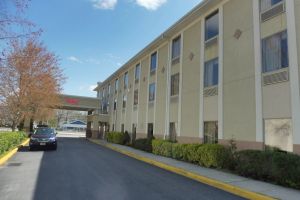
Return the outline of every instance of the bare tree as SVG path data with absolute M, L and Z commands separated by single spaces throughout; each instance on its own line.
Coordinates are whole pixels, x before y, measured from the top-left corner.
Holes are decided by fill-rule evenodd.
M 56 55 L 48 51 L 46 47 L 35 39 L 28 39 L 24 44 L 19 40 L 15 40 L 10 43 L 10 49 L 5 59 L 0 62 L 0 105 L 6 109 L 6 116 L 12 123 L 13 129 L 25 118 L 40 120 L 45 120 L 53 116 L 52 108 L 60 105 L 58 94 L 60 93 L 62 84 L 65 78 L 64 77 L 61 68 L 59 68 L 58 59 Z

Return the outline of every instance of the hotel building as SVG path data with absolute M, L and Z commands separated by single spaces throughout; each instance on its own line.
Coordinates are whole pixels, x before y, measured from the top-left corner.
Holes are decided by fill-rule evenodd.
M 95 90 L 100 100 L 100 111 L 96 112 L 89 116 L 89 125 L 93 133 L 93 137 L 102 137 L 105 131 L 128 131 L 134 138 L 148 137 L 152 135 L 156 138 L 161 138 L 175 140 L 181 143 L 214 143 L 227 144 L 232 138 L 236 141 L 238 149 L 263 149 L 266 145 L 279 147 L 283 150 L 300 154 L 300 69 L 300 0 L 203 0 L 202 2 L 132 58 L 103 82 L 99 83 Z

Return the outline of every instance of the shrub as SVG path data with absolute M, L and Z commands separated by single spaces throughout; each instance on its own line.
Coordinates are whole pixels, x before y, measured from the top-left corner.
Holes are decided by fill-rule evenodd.
M 157 155 L 159 155 L 167 157 L 172 157 L 172 145 L 173 143 L 169 141 L 161 140 L 155 139 L 157 140 L 152 140 L 153 153 Z
M 181 144 L 175 143 L 177 144 L 173 144 L 172 147 L 172 158 L 179 160 L 187 161 L 186 151 L 188 144 Z
M 124 145 L 128 140 L 129 134 L 127 137 L 125 133 L 115 132 L 111 132 L 107 134 L 107 141 L 112 143 Z
M 136 139 L 132 145 L 134 148 L 148 152 L 150 152 L 151 154 L 152 150 L 152 140 L 155 138 L 144 138 L 140 139 Z
M 237 158 L 236 172 L 240 175 L 257 179 L 276 183 L 281 185 L 295 188 L 300 190 L 300 156 L 294 154 L 277 151 L 265 150 L 267 151 L 251 150 L 245 150 L 238 152 Z
M 188 144 L 183 150 L 184 160 L 192 163 L 198 163 L 199 158 L 198 149 L 203 145 L 201 144 Z
M 198 164 L 206 167 L 221 168 L 228 168 L 228 166 L 232 161 L 230 154 L 230 150 L 223 146 L 218 144 L 205 144 L 201 146 L 200 146 L 197 151 L 197 155 L 199 156 L 198 160 Z
M 17 146 L 27 137 L 25 133 L 21 132 L 0 132 L 0 156 L 2 155 L 13 148 L 15 148 Z

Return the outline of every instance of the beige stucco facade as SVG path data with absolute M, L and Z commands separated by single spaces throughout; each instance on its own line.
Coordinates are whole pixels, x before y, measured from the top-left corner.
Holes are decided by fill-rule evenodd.
M 124 124 L 124 131 L 132 132 L 135 125 L 137 137 L 146 137 L 148 132 L 148 124 L 153 124 L 153 133 L 155 137 L 168 139 L 170 134 L 170 125 L 174 124 L 177 141 L 182 142 L 195 143 L 204 142 L 204 123 L 209 122 L 218 122 L 218 132 L 217 140 L 222 144 L 227 144 L 229 139 L 235 139 L 240 149 L 252 148 L 257 149 L 263 148 L 264 144 L 272 145 L 273 137 L 278 137 L 273 132 L 280 123 L 290 127 L 285 129 L 289 141 L 287 150 L 299 153 L 300 138 L 295 131 L 295 123 L 300 123 L 295 105 L 300 104 L 294 91 L 299 90 L 299 66 L 286 66 L 278 71 L 263 73 L 261 58 L 261 52 L 262 40 L 286 30 L 289 38 L 289 43 L 296 38 L 297 62 L 288 63 L 300 63 L 300 24 L 300 1 L 294 0 L 295 13 L 294 20 L 296 25 L 293 30 L 288 22 L 291 16 L 284 10 L 265 20 L 261 19 L 260 15 L 264 13 L 257 9 L 260 0 L 205 0 L 135 56 L 98 86 L 97 90 L 101 97 L 102 92 L 111 86 L 111 92 L 106 94 L 107 98 L 101 99 L 101 104 L 109 102 L 109 107 L 108 111 L 110 130 L 121 131 Z M 205 63 L 214 59 L 218 59 L 218 83 L 211 88 L 204 88 L 204 69 Z M 218 17 L 219 34 L 209 42 L 205 42 L 205 25 L 207 17 L 217 11 Z M 180 53 L 179 60 L 172 60 L 172 46 L 174 39 L 180 37 Z M 282 70 L 290 75 L 286 80 L 266 84 L 265 81 L 273 75 L 277 76 Z M 178 95 L 171 96 L 171 75 L 179 74 Z M 156 70 L 150 73 L 151 56 L 154 52 L 157 52 Z M 155 82 L 155 96 L 154 101 L 149 102 L 149 86 Z M 139 80 L 135 81 L 135 68 L 140 63 L 140 73 Z M 124 90 L 124 75 L 127 71 L 128 75 L 128 87 Z M 138 90 L 138 104 L 134 105 L 134 90 Z M 119 79 L 119 89 L 115 92 L 115 79 Z M 127 96 L 126 105 L 123 109 L 123 95 Z M 298 73 L 290 78 L 291 70 L 295 70 Z M 215 93 L 205 93 L 209 89 L 214 89 Z M 288 8 L 284 0 L 279 3 Z M 117 106 L 114 110 L 114 103 L 117 99 Z M 284 130 L 280 130 L 277 134 L 282 134 Z M 289 59 L 292 59 L 289 51 Z M 264 124 L 268 124 L 267 129 Z M 276 124 L 275 119 L 279 120 Z M 292 37 L 294 33 L 296 37 Z

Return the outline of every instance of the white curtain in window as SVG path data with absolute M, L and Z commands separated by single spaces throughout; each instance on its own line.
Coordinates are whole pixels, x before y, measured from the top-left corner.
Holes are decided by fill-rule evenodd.
M 261 11 L 265 11 L 266 10 L 272 6 L 272 0 L 261 0 Z
M 281 41 L 280 34 L 277 34 L 266 40 L 264 46 L 265 44 L 265 62 L 264 64 L 265 68 L 265 72 L 273 71 L 281 68 Z

